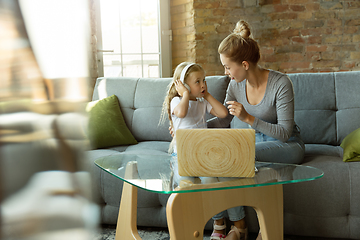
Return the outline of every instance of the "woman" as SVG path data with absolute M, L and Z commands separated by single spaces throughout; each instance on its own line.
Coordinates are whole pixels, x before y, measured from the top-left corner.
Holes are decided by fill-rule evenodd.
M 294 94 L 291 80 L 285 74 L 271 70 L 265 69 L 258 65 L 260 57 L 259 47 L 256 41 L 250 37 L 251 32 L 249 26 L 246 22 L 241 20 L 236 25 L 234 31 L 221 42 L 218 49 L 221 62 L 225 69 L 225 74 L 229 76 L 232 80 L 228 87 L 225 102 L 230 114 L 225 119 L 217 118 L 211 119 L 208 123 L 208 127 L 228 127 L 233 118 L 236 117 L 250 126 L 256 131 L 256 148 L 255 153 L 257 161 L 276 162 L 292 163 L 297 164 L 302 162 L 304 154 L 304 144 L 300 136 L 299 130 L 294 121 Z M 242 207 L 226 210 L 234 224 L 234 226 L 225 239 L 246 239 L 247 235 L 245 219 L 245 215 Z M 214 235 L 213 239 L 219 239 L 223 238 L 223 231 L 225 211 L 214 216 Z M 257 239 L 261 239 L 260 232 Z M 234 212 L 238 216 L 234 218 Z
M 241 19 L 236 25 L 235 30 L 220 43 L 218 50 L 221 62 L 225 69 L 225 74 L 229 76 L 232 80 L 228 87 L 225 102 L 230 114 L 225 118 L 214 118 L 208 121 L 208 127 L 213 128 L 228 127 L 233 118 L 236 117 L 250 126 L 256 131 L 256 139 L 255 156 L 257 161 L 270 162 L 278 162 L 298 164 L 302 162 L 304 155 L 304 144 L 301 138 L 299 130 L 294 120 L 294 94 L 291 80 L 285 74 L 271 70 L 265 69 L 258 65 L 260 54 L 259 47 L 256 41 L 250 37 L 251 33 L 248 23 Z M 228 240 L 233 239 L 247 239 L 247 231 L 245 219 L 244 207 L 235 207 L 220 213 L 214 216 L 214 231 L 211 237 L 212 240 L 224 239 Z M 224 231 L 226 228 L 224 218 L 226 213 L 234 224 L 231 231 L 226 236 Z M 257 240 L 261 240 L 261 234 L 259 233 Z

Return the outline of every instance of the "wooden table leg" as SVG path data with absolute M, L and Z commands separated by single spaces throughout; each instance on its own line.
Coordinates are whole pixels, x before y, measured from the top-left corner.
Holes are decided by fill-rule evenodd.
M 120 206 L 117 223 L 115 240 L 142 240 L 138 233 L 137 226 L 137 187 L 134 186 L 124 181 L 123 187 Z M 137 173 L 137 167 L 136 163 L 130 162 L 127 166 L 125 176 L 130 179 L 132 174 Z
M 263 240 L 283 240 L 283 196 L 282 185 L 269 185 L 269 186 L 213 191 L 196 192 L 188 193 L 175 193 L 171 195 L 168 201 L 166 211 L 169 230 L 171 240 L 196 239 L 202 239 L 205 225 L 210 218 L 216 214 L 231 207 L 240 206 L 249 206 L 254 208 L 258 215 Z

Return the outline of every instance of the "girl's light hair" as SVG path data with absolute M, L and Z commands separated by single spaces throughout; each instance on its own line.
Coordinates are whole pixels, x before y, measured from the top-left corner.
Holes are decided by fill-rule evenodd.
M 260 52 L 259 47 L 257 43 L 254 39 L 250 37 L 251 33 L 249 25 L 246 21 L 240 19 L 237 23 L 233 32 L 224 39 L 220 44 L 218 50 L 218 54 L 223 54 L 234 62 L 240 64 L 244 61 L 251 62 L 249 63 L 257 64 L 260 58 Z
M 176 68 L 174 72 L 173 79 L 170 83 L 167 88 L 167 94 L 166 94 L 164 102 L 163 101 L 162 111 L 159 124 L 163 124 L 165 121 L 166 117 L 168 117 L 170 124 L 171 128 L 173 125 L 171 117 L 171 113 L 170 104 L 172 99 L 177 96 L 180 97 L 175 87 L 175 81 L 179 79 L 182 71 L 188 64 L 191 64 L 191 62 L 184 62 L 179 64 Z M 198 64 L 194 64 L 188 69 L 184 77 L 184 83 L 187 83 L 187 78 L 192 72 L 203 71 L 204 73 L 204 69 Z

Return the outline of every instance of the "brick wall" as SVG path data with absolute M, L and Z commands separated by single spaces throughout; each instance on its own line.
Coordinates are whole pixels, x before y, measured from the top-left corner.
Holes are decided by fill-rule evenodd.
M 253 37 L 258 40 L 261 50 L 261 58 L 260 63 L 263 67 L 285 72 L 316 72 L 360 70 L 360 0 L 355 0 L 171 0 L 171 11 L 173 35 L 173 68 L 182 61 L 195 61 L 203 65 L 208 75 L 224 74 L 217 52 L 217 48 L 222 39 L 230 33 L 239 19 L 243 19 L 249 22 L 252 28 Z
M 173 33 L 172 48 L 172 55 L 173 69 L 175 69 L 178 64 L 185 61 L 194 61 L 195 57 L 196 57 L 195 53 L 196 45 L 195 37 L 196 35 L 193 2 L 193 0 L 170 0 L 171 27 Z

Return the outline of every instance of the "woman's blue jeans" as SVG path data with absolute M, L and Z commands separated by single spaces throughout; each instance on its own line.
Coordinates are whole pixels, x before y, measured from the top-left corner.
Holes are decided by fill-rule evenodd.
M 255 157 L 256 161 L 267 162 L 287 163 L 292 164 L 299 164 L 303 161 L 305 148 L 302 140 L 299 134 L 295 134 L 286 142 L 282 142 L 276 139 L 261 133 L 256 133 L 255 138 L 256 143 L 255 148 Z M 223 218 L 227 216 L 232 222 L 242 220 L 245 216 L 244 206 L 237 207 L 231 208 L 217 214 L 213 218 L 213 220 L 218 220 Z

